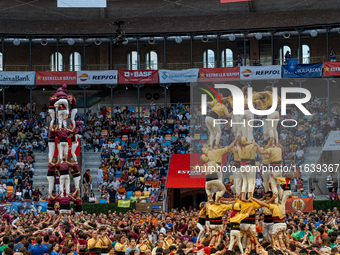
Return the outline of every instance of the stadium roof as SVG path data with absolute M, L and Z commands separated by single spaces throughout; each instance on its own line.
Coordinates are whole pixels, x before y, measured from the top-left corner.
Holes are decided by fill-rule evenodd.
M 112 21 L 123 20 L 127 23 L 123 27 L 128 34 L 149 33 L 181 33 L 192 32 L 255 29 L 282 28 L 323 24 L 340 24 L 340 1 L 336 0 L 321 1 L 317 0 L 255 0 L 251 3 L 245 2 L 226 4 L 221 4 L 219 0 L 108 0 L 108 7 L 104 9 L 72 8 L 57 8 L 57 0 L 2 0 L 0 4 L 0 33 L 5 34 L 70 34 L 74 35 L 81 34 L 106 34 L 115 33 L 116 28 L 110 25 Z

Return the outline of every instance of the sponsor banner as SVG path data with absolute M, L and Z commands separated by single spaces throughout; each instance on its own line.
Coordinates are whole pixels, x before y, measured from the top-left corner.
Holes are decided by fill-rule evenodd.
M 329 134 L 327 139 L 322 150 L 325 151 L 340 150 L 340 131 L 331 131 Z
M 326 76 L 340 76 L 340 62 L 327 62 L 323 63 L 323 75 Z
M 118 72 L 117 70 L 114 70 L 110 71 L 78 71 L 77 74 L 77 84 L 117 84 L 118 82 Z
M 177 70 L 168 70 L 162 69 L 160 70 L 159 71 L 159 83 L 187 83 L 197 81 L 199 69 L 195 69 Z
M 205 183 L 206 181 L 205 177 L 205 173 L 196 171 L 196 165 L 201 166 L 204 164 L 200 160 L 200 156 L 203 154 L 173 154 L 171 158 L 168 174 L 166 185 L 166 188 L 198 188 L 205 187 Z
M 239 80 L 240 78 L 240 67 L 222 67 L 220 68 L 200 68 L 199 71 L 199 81 L 218 81 L 235 80 Z
M 107 6 L 107 0 L 58 0 L 57 3 L 57 7 L 60 8 L 106 8 Z
M 0 212 L 3 213 L 10 213 L 14 210 L 20 214 L 30 212 L 34 212 L 35 214 L 42 213 L 46 213 L 47 211 L 47 201 L 37 201 L 39 202 L 31 201 L 23 201 L 19 202 L 11 202 L 0 204 Z
M 55 151 L 53 157 L 58 157 L 58 145 L 59 141 L 57 137 L 55 140 Z M 71 151 L 72 143 L 71 138 L 67 138 L 68 142 L 68 156 L 72 156 Z M 76 156 L 80 156 L 80 145 L 81 143 L 79 138 L 78 141 L 78 147 L 77 147 L 75 152 Z
M 227 3 L 240 2 L 249 1 L 253 1 L 251 0 L 220 0 L 221 3 Z
M 313 211 L 313 198 L 311 197 L 307 197 L 309 198 L 289 198 L 287 199 L 285 207 L 287 212 L 292 213 L 294 213 L 298 211 L 305 213 Z
M 35 73 L 34 71 L 26 72 L 10 72 L 2 71 L 4 72 L 0 72 L 0 84 L 3 85 L 34 85 L 35 81 Z
M 158 83 L 158 70 L 119 70 L 118 73 L 118 80 L 120 84 L 139 83 Z
M 317 77 L 321 77 L 322 73 L 322 71 L 323 63 L 318 63 L 316 64 L 304 64 L 295 66 L 290 66 L 284 65 L 282 67 L 282 78 L 300 78 Z M 290 68 L 292 68 L 294 67 L 295 70 L 291 70 Z
M 281 66 L 279 65 L 272 65 L 270 66 L 244 66 L 240 67 L 240 79 L 243 80 L 267 79 L 281 79 Z
M 130 200 L 119 200 L 118 203 L 118 207 L 127 208 L 131 207 L 130 206 Z
M 77 72 L 75 71 L 37 71 L 36 74 L 36 84 L 39 85 L 53 85 L 72 84 L 77 84 Z

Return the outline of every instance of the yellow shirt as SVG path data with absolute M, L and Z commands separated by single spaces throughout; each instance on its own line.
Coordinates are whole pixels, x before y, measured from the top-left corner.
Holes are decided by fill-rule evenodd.
M 213 106 L 211 110 L 216 113 L 219 117 L 224 114 L 228 114 L 229 113 L 228 110 L 225 105 L 222 104 L 222 106 L 219 102 L 217 103 Z
M 210 219 L 222 217 L 225 211 L 232 210 L 233 208 L 233 204 L 212 204 L 208 206 L 207 211 L 208 214 Z
M 268 208 L 267 207 L 263 207 L 263 213 L 266 215 L 272 215 L 272 211 Z
M 199 218 L 206 219 L 207 212 L 205 207 L 204 207 L 200 210 L 199 214 Z
M 105 236 L 106 237 L 102 238 L 104 241 L 104 245 L 103 243 L 102 248 L 108 248 L 108 246 L 109 246 L 111 242 L 109 238 Z
M 173 239 L 171 236 L 168 238 L 166 237 L 165 239 L 167 242 L 170 247 L 172 245 L 174 240 Z
M 235 203 L 237 203 L 241 205 L 241 208 L 240 213 L 247 213 L 250 207 L 251 207 L 255 208 L 250 212 L 250 215 L 252 215 L 256 213 L 255 210 L 256 209 L 262 208 L 263 207 L 259 204 L 255 202 L 244 202 L 238 199 L 235 199 Z
M 281 147 L 278 147 L 274 146 L 276 147 L 271 147 L 267 149 L 269 155 L 269 159 L 271 163 L 274 162 L 281 161 L 282 159 L 282 151 Z
M 239 156 L 237 147 L 236 146 L 234 147 L 228 152 L 233 153 L 234 153 L 234 161 L 241 161 L 240 157 Z
M 271 108 L 271 107 L 273 103 L 273 97 L 272 92 L 268 92 L 267 96 L 266 97 L 266 101 L 263 106 L 266 108 L 264 109 L 268 109 Z M 281 101 L 280 97 L 278 95 L 277 99 L 278 97 L 278 103 L 282 102 Z
M 205 175 L 214 174 L 212 173 L 217 173 L 218 169 L 217 167 L 219 166 L 213 161 L 208 161 L 207 163 L 206 172 L 205 170 Z
M 266 165 L 270 164 L 270 158 L 266 158 L 265 156 L 267 155 L 262 155 L 262 163 Z M 264 149 L 262 146 L 262 151 Z
M 225 153 L 229 152 L 229 150 L 226 146 L 225 148 L 209 150 L 209 148 L 202 148 L 203 153 L 207 154 L 210 161 L 213 161 L 217 163 L 222 163 L 222 157 Z
M 104 247 L 102 246 L 104 246 L 102 241 L 100 239 L 93 248 L 90 248 L 92 244 L 96 242 L 97 241 L 93 238 L 92 238 L 90 239 L 89 239 L 87 243 L 89 251 L 91 249 L 97 248 L 101 248 L 100 249 Z
M 254 101 L 262 97 L 261 95 L 257 93 L 253 93 L 252 98 L 252 103 L 254 103 Z M 244 98 L 244 105 L 247 106 L 248 106 L 248 98 L 246 95 Z
M 257 147 L 252 144 L 249 144 L 242 148 L 239 145 L 237 148 L 238 154 L 242 161 L 242 159 L 251 159 L 251 155 L 252 155 L 257 152 L 256 151 Z
M 120 252 L 125 252 L 126 250 L 129 246 L 127 245 L 123 246 L 125 245 L 117 242 L 115 246 L 115 251 Z
M 282 184 L 283 185 L 287 184 L 286 178 L 282 177 L 281 178 L 277 178 L 277 181 L 280 181 Z M 289 180 L 289 182 L 288 185 L 290 182 Z
M 270 207 L 269 208 L 272 212 L 272 216 L 275 217 L 279 217 L 281 219 L 283 218 L 282 205 L 280 204 L 269 204 Z
M 237 213 L 235 216 L 230 219 L 230 223 L 239 223 L 244 219 L 250 216 L 249 215 L 248 213 Z

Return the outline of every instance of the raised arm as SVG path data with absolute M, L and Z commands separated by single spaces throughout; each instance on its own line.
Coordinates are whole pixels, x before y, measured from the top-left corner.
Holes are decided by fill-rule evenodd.
M 263 201 L 256 199 L 252 197 L 251 196 L 250 201 L 256 202 L 262 206 L 265 207 L 269 208 L 270 207 L 269 204 Z

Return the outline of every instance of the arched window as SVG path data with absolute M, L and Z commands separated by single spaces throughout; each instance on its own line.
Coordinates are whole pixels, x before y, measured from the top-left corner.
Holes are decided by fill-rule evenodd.
M 146 69 L 149 70 L 157 70 L 158 68 L 158 56 L 157 52 L 153 51 L 150 51 L 146 53 Z
M 3 55 L 0 51 L 0 71 L 3 71 Z
M 52 54 L 51 53 L 50 63 L 51 71 L 63 71 L 63 56 L 60 52 L 56 52 Z
M 310 47 L 308 45 L 304 44 L 302 46 L 302 64 L 309 64 L 310 62 Z M 299 46 L 298 48 L 298 63 L 300 63 L 299 59 L 300 57 Z
M 214 68 L 215 66 L 215 54 L 213 50 L 209 49 L 208 49 L 203 52 L 203 68 Z
M 286 64 L 285 61 L 285 55 L 287 52 L 288 51 L 291 56 L 292 51 L 291 53 L 291 48 L 288 46 L 284 45 L 284 46 L 280 48 L 280 65 L 284 65 Z
M 82 61 L 80 53 L 76 52 L 74 52 L 70 54 L 69 59 L 70 63 L 69 64 L 70 67 L 69 68 L 70 71 L 81 71 L 82 68 L 81 67 Z
M 232 50 L 231 50 L 227 48 L 228 49 L 223 50 L 221 56 L 221 67 L 233 67 L 233 54 Z
M 138 56 L 137 51 L 132 51 L 127 54 L 127 66 L 128 70 L 137 70 L 138 66 Z

